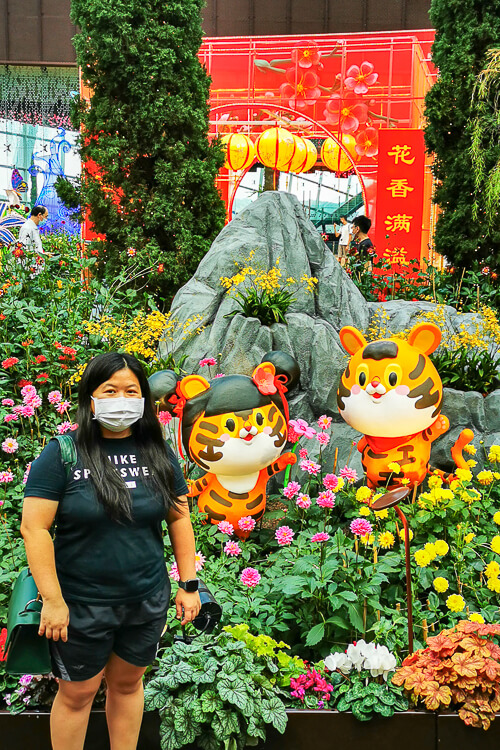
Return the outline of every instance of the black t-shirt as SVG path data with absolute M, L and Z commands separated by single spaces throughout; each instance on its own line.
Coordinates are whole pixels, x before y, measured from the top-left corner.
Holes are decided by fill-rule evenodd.
M 163 553 L 162 522 L 165 518 L 163 500 L 146 477 L 151 477 L 151 468 L 142 463 L 134 437 L 116 439 L 103 439 L 103 446 L 109 458 L 126 483 L 132 498 L 132 521 L 117 522 L 111 519 L 97 499 L 93 486 L 89 479 L 89 470 L 83 469 L 79 458 L 68 478 L 62 461 L 59 443 L 52 439 L 32 465 L 25 489 L 25 497 L 38 497 L 59 502 L 55 520 L 56 527 L 54 541 L 56 568 L 63 595 L 66 600 L 98 604 L 119 604 L 145 600 L 157 592 L 164 584 L 167 576 Z M 187 495 L 187 487 L 179 464 L 170 446 L 165 445 L 174 473 L 174 491 L 176 496 Z
M 367 237 L 355 245 L 355 252 L 361 260 L 370 260 L 372 256 L 372 252 L 370 252 L 374 246 L 370 238 Z

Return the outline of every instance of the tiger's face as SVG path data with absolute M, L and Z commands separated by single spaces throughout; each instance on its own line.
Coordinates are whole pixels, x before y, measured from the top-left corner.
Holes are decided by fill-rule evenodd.
M 435 324 L 423 323 L 412 329 L 408 340 L 386 339 L 368 343 L 359 331 L 350 327 L 343 328 L 340 333 L 342 344 L 352 356 L 342 377 L 337 397 L 339 411 L 344 420 L 356 430 L 366 435 L 384 437 L 397 437 L 420 432 L 431 426 L 439 414 L 442 401 L 442 383 L 438 373 L 427 355 L 439 345 L 442 333 Z
M 220 475 L 233 476 L 255 473 L 263 469 L 279 457 L 287 437 L 287 430 L 284 416 L 274 404 L 266 406 L 208 417 L 204 414 L 195 421 L 189 437 L 189 453 L 193 461 L 207 471 Z

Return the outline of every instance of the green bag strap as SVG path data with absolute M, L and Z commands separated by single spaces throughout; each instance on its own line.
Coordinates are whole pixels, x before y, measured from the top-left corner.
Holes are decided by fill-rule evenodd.
M 69 435 L 62 434 L 60 435 L 56 435 L 53 439 L 57 440 L 59 444 L 61 452 L 61 456 L 64 466 L 67 480 L 68 479 L 77 462 L 77 453 L 75 444 L 73 440 Z

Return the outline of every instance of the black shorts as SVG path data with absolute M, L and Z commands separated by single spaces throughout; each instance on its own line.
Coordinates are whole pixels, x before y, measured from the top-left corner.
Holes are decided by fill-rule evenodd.
M 70 617 L 67 642 L 49 640 L 52 663 L 52 669 L 55 676 L 68 681 L 84 681 L 97 675 L 106 665 L 112 652 L 134 666 L 145 667 L 152 663 L 156 655 L 159 641 L 165 625 L 170 595 L 170 583 L 167 581 L 164 587 L 150 598 L 141 602 L 108 606 L 94 605 L 73 602 L 68 602 Z

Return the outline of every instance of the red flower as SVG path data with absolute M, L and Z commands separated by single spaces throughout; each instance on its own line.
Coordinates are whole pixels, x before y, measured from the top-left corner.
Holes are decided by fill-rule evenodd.
M 368 91 L 368 87 L 374 84 L 378 78 L 378 73 L 373 73 L 374 65 L 367 61 L 362 62 L 360 67 L 353 65 L 347 70 L 347 75 L 344 81 L 346 88 L 353 90 L 355 94 L 366 94 Z
M 5 646 L 7 637 L 7 630 L 6 628 L 2 628 L 0 632 L 0 662 L 6 660 L 5 650 Z
M 33 384 L 32 381 L 30 381 L 25 379 L 21 379 L 17 384 L 20 388 L 24 387 L 28 385 L 32 385 Z
M 356 136 L 355 152 L 360 156 L 372 157 L 378 154 L 378 132 L 374 127 L 369 127 L 361 131 Z
M 54 346 L 56 349 L 60 349 L 64 346 L 63 345 L 56 341 L 55 343 L 54 341 Z
M 157 273 L 163 273 L 164 269 L 164 264 L 162 263 L 158 265 Z
M 43 355 L 38 355 L 38 356 L 34 358 L 34 361 L 39 364 L 46 362 L 47 362 L 47 358 Z
M 320 62 L 321 53 L 319 51 L 319 47 L 315 44 L 302 43 L 298 42 L 292 50 L 291 55 L 292 62 L 302 68 L 309 68 L 313 65 L 318 65 Z
M 99 251 L 96 249 L 92 250 L 91 251 L 91 255 L 96 256 L 97 256 L 99 255 Z
M 1 314 L 0 315 L 0 320 L 5 320 L 6 318 L 6 317 L 3 313 Z
M 68 366 L 64 364 L 62 364 L 59 366 L 63 369 L 67 370 L 68 368 Z
M 348 133 L 353 133 L 358 130 L 359 126 L 366 123 L 368 116 L 368 108 L 366 104 L 356 99 L 352 93 L 348 93 L 343 99 L 339 93 L 334 93 L 327 102 L 324 114 L 326 120 L 329 124 L 336 125 L 340 125 L 341 132 Z
M 3 368 L 7 369 L 16 365 L 19 361 L 20 360 L 16 357 L 10 357 L 8 358 L 7 358 L 1 363 Z
M 76 351 L 74 348 L 68 347 L 63 347 L 63 350 L 64 354 L 71 358 L 73 360 L 75 359 L 76 355 Z
M 298 109 L 303 109 L 314 104 L 318 100 L 321 95 L 321 90 L 318 88 L 319 78 L 317 74 L 311 71 L 305 71 L 301 69 L 291 67 L 286 72 L 287 83 L 280 84 L 280 92 L 282 99 L 288 100 L 288 104 L 291 108 Z
M 49 374 L 45 372 L 41 372 L 43 373 L 40 373 L 36 376 L 36 380 L 42 382 L 46 382 L 48 379 L 49 378 Z
M 19 258 L 24 256 L 24 252 L 21 246 L 16 246 L 16 247 L 12 253 L 14 257 Z
M 260 392 L 265 395 L 273 394 L 277 392 L 274 382 L 274 373 L 269 369 L 259 366 L 254 373 L 252 379 Z

